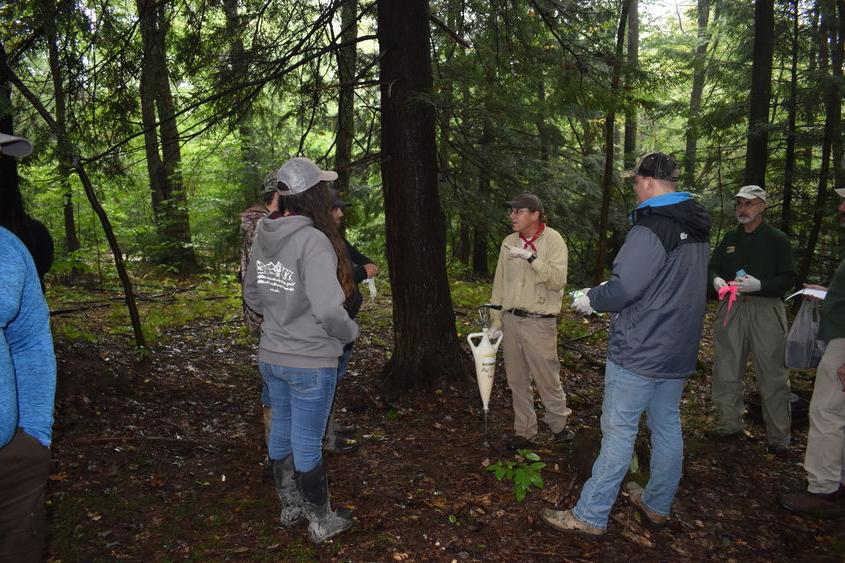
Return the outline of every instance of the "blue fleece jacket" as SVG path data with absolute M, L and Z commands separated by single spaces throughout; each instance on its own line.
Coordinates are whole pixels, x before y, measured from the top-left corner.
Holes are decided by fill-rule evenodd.
M 56 365 L 49 323 L 49 311 L 41 289 L 38 275 L 32 258 L 23 243 L 7 229 L 0 227 L 0 447 L 5 446 L 12 438 L 18 426 L 48 448 L 51 443 L 56 376 Z

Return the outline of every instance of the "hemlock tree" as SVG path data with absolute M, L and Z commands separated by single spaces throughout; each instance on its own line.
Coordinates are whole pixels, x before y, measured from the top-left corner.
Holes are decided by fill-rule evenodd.
M 379 0 L 377 4 L 382 118 L 381 144 L 382 150 L 381 166 L 385 205 L 387 259 L 393 296 L 394 351 L 384 371 L 384 383 L 389 390 L 405 389 L 464 374 L 465 358 L 459 347 L 445 264 L 446 254 L 445 221 L 438 191 L 438 174 L 435 138 L 435 109 L 431 102 L 432 72 L 429 36 L 429 4 L 427 0 Z

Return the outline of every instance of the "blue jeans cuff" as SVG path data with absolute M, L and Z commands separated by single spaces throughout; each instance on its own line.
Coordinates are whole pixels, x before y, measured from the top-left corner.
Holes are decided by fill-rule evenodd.
M 608 526 L 605 524 L 601 524 L 595 521 L 593 521 L 578 514 L 577 507 L 573 507 L 571 511 L 574 518 L 582 523 L 587 525 L 605 530 Z

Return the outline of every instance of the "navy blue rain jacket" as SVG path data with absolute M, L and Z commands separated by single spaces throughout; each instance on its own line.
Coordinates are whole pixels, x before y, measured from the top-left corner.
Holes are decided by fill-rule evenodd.
M 591 305 L 596 311 L 613 313 L 608 346 L 608 360 L 638 375 L 655 378 L 684 378 L 694 373 L 706 306 L 710 219 L 707 211 L 686 193 L 674 192 L 645 201 L 631 215 L 633 225 L 614 261 L 612 275 L 606 284 L 592 288 L 588 293 Z

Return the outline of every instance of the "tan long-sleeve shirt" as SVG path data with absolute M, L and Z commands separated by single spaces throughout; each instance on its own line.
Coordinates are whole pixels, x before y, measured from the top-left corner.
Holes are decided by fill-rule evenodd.
M 505 238 L 501 247 L 494 279 L 491 302 L 502 306 L 502 310 L 518 309 L 539 314 L 559 314 L 561 306 L 561 293 L 567 283 L 568 249 L 561 235 L 547 226 L 535 242 L 537 258 L 530 263 L 522 258 L 510 258 L 507 246 L 523 247 L 518 233 L 512 233 Z M 501 329 L 501 312 L 491 311 L 491 325 Z

